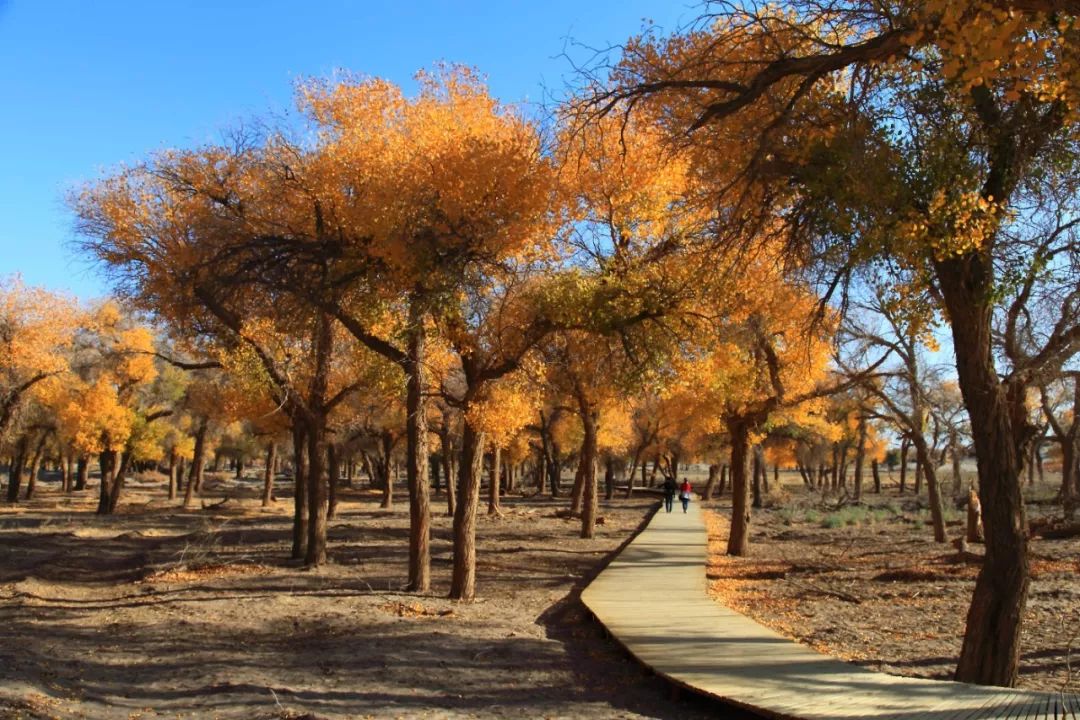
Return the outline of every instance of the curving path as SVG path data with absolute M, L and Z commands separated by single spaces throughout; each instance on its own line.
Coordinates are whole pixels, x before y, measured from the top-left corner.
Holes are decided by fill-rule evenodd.
M 811 719 L 896 718 L 905 720 L 1066 718 L 1080 720 L 1080 696 L 984 687 L 955 682 L 904 678 L 868 670 L 819 654 L 715 602 L 707 596 L 705 575 L 707 538 L 698 503 L 691 503 L 689 513 L 658 511 L 648 525 L 582 593 L 582 601 L 619 643 L 657 674 L 680 686 L 770 717 Z

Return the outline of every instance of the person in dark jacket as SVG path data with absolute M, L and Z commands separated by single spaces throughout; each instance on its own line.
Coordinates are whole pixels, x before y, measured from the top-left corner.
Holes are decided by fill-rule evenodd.
M 665 508 L 668 513 L 672 512 L 673 500 L 677 490 L 677 487 L 674 479 L 669 477 L 665 481 L 663 487 Z

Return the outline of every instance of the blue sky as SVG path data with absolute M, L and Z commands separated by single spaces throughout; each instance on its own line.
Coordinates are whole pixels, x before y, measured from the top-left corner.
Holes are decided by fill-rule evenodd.
M 331 75 L 337 68 L 385 77 L 408 86 L 414 71 L 440 60 L 472 64 L 488 75 L 493 92 L 506 101 L 543 101 L 546 88 L 559 89 L 573 70 L 563 51 L 578 61 L 588 59 L 588 50 L 567 45 L 568 41 L 601 48 L 620 42 L 639 30 L 646 18 L 667 29 L 695 16 L 695 3 L 669 0 L 577 0 L 435 1 L 331 0 L 299 2 L 232 0 L 178 2 L 143 1 L 0 0 L 0 154 L 6 170 L 0 177 L 0 277 L 20 272 L 27 283 L 72 292 L 86 300 L 106 293 L 106 285 L 86 262 L 67 251 L 72 220 L 62 201 L 66 190 L 122 162 L 134 162 L 157 148 L 198 145 L 245 118 L 291 109 L 292 84 L 298 77 Z

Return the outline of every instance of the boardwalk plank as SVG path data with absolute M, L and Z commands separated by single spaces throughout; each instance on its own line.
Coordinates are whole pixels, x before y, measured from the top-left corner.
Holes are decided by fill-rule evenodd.
M 660 513 L 582 593 L 582 601 L 617 641 L 657 674 L 682 687 L 775 717 L 811 720 L 853 720 L 857 718 L 919 720 L 1021 720 L 1053 712 L 1052 695 L 886 675 L 821 655 L 709 599 L 705 574 L 707 539 L 698 507 L 692 504 L 689 513 Z
M 1080 696 L 1064 694 L 1063 697 L 1065 704 L 1069 712 L 1068 717 L 1072 720 L 1080 720 Z

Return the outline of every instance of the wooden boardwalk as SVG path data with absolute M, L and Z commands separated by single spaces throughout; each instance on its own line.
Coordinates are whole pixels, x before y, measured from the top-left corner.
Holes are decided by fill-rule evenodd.
M 677 504 L 673 513 L 658 512 L 649 524 L 582 593 L 582 601 L 616 640 L 654 672 L 679 686 L 770 717 L 807 719 L 894 718 L 909 720 L 957 720 L 1046 718 L 1080 720 L 1080 696 L 984 687 L 955 682 L 904 678 L 864 669 L 817 653 L 721 605 L 707 596 L 705 574 L 707 542 L 703 520 L 696 501 L 685 515 Z

